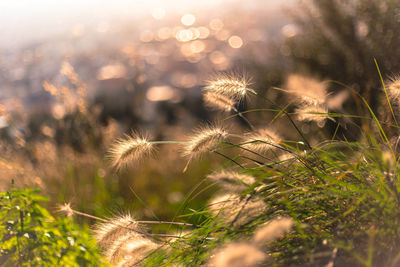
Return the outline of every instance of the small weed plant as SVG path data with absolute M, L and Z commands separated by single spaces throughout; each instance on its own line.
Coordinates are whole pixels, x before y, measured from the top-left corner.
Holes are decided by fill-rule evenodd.
M 0 266 L 107 266 L 105 262 L 100 254 L 95 241 L 89 233 L 88 229 L 84 229 L 67 218 L 54 218 L 40 203 L 48 200 L 39 194 L 38 190 L 28 189 L 10 189 L 9 191 L 0 193 Z

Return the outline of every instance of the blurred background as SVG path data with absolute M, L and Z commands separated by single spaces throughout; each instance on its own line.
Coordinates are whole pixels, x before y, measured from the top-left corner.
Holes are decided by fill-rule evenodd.
M 245 74 L 252 78 L 253 87 L 261 94 L 278 103 L 285 103 L 285 94 L 273 87 L 284 87 L 287 75 L 297 73 L 321 80 L 340 81 L 329 85 L 329 93 L 337 101 L 331 107 L 333 111 L 364 112 L 347 87 L 363 95 L 383 119 L 385 111 L 378 95 L 381 85 L 373 58 L 377 60 L 386 79 L 400 72 L 400 38 L 400 3 L 396 0 L 341 0 L 280 1 L 276 0 L 206 0 L 200 1 L 158 0 L 83 0 L 56 1 L 44 0 L 1 0 L 0 5 L 0 128 L 1 145 L 0 168 L 0 187 L 3 191 L 12 185 L 38 187 L 52 199 L 51 205 L 69 200 L 77 209 L 100 216 L 106 216 L 116 212 L 129 210 L 141 217 L 171 219 L 186 197 L 189 201 L 187 209 L 199 209 L 217 189 L 204 181 L 204 176 L 225 162 L 211 157 L 192 165 L 186 173 L 182 172 L 186 162 L 179 157 L 179 146 L 160 147 L 156 157 L 138 166 L 119 172 L 112 169 L 107 158 L 107 151 L 115 140 L 134 130 L 147 133 L 155 140 L 181 140 L 202 122 L 211 122 L 224 117 L 203 107 L 201 89 L 207 80 L 222 72 Z M 337 130 L 344 137 L 353 139 L 350 123 L 347 128 L 328 121 L 326 125 L 305 125 L 302 130 L 307 134 L 311 127 L 323 127 L 326 132 Z M 275 114 L 251 113 L 247 117 L 260 127 L 266 126 Z M 261 105 L 256 98 L 242 102 L 239 110 Z M 230 119 L 233 129 L 246 130 L 246 126 L 239 118 Z

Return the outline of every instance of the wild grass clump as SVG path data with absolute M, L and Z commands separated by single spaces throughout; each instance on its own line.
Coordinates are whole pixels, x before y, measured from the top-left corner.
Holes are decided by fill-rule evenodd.
M 370 111 L 370 117 L 362 119 L 364 123 L 359 129 L 362 140 L 351 142 L 346 140 L 346 136 L 337 137 L 337 132 L 321 131 L 327 118 L 340 126 L 339 118 L 345 118 L 349 121 L 358 116 L 351 114 L 332 113 L 327 103 L 329 82 L 320 82 L 297 74 L 289 77 L 286 90 L 288 105 L 284 108 L 268 99 L 263 99 L 274 108 L 259 108 L 240 113 L 235 107 L 238 101 L 245 101 L 244 96 L 262 97 L 255 91 L 248 89 L 248 82 L 240 78 L 225 76 L 209 82 L 204 91 L 206 104 L 233 115 L 224 120 L 199 129 L 183 141 L 153 141 L 135 136 L 117 142 L 111 150 L 114 166 L 132 169 L 131 163 L 149 155 L 152 147 L 160 144 L 180 146 L 184 157 L 189 158 L 184 171 L 190 172 L 189 163 L 203 155 L 212 154 L 227 160 L 221 169 L 212 172 L 206 177 L 209 184 L 204 190 L 214 188 L 215 196 L 202 208 L 184 212 L 189 201 L 201 193 L 187 196 L 176 216 L 168 222 L 158 220 L 141 222 L 125 216 L 107 220 L 96 218 L 103 223 L 96 231 L 97 240 L 107 259 L 112 263 L 121 264 L 130 257 L 135 259 L 139 265 L 152 266 L 156 265 L 167 266 L 175 265 L 196 266 L 204 264 L 208 266 L 256 266 L 263 265 L 286 266 L 397 266 L 400 258 L 400 183 L 397 145 L 391 141 L 396 137 L 384 131 L 383 126 L 397 128 L 399 126 L 382 123 L 363 97 L 358 96 Z M 250 112 L 274 112 L 274 118 L 271 122 L 249 121 L 245 115 Z M 228 125 L 229 119 L 237 116 L 244 119 L 251 131 L 233 131 Z M 160 234 L 144 231 L 143 224 L 150 225 L 164 224 L 170 226 Z M 389 84 L 389 101 L 393 99 L 394 84 Z M 314 129 L 318 132 L 303 132 L 302 129 Z M 288 140 L 287 136 L 298 136 L 293 140 Z M 138 250 L 127 250 L 128 242 L 130 247 Z M 386 97 L 383 89 L 380 96 Z M 190 224 L 186 220 L 197 221 Z M 388 110 L 393 116 L 397 113 Z M 171 227 L 178 227 L 172 232 Z
M 345 87 L 369 112 L 369 116 L 334 112 L 329 103 L 331 97 L 327 92 L 332 82 L 318 80 L 296 74 L 289 76 L 287 83 L 277 90 L 285 91 L 286 97 L 278 104 L 249 87 L 249 81 L 241 76 L 224 75 L 208 82 L 203 92 L 206 105 L 231 115 L 225 119 L 209 123 L 195 130 L 183 140 L 156 140 L 137 134 L 128 135 L 110 145 L 109 154 L 111 161 L 109 171 L 117 175 L 123 175 L 122 170 L 138 169 L 145 159 L 157 161 L 157 167 L 162 168 L 171 154 L 154 149 L 163 146 L 173 146 L 185 160 L 184 172 L 190 173 L 195 166 L 194 161 L 200 158 L 221 159 L 224 164 L 216 170 L 209 170 L 208 175 L 199 178 L 199 183 L 177 208 L 175 216 L 166 221 L 161 220 L 153 213 L 154 220 L 140 220 L 135 216 L 124 213 L 106 219 L 75 210 L 71 204 L 66 204 L 59 209 L 68 215 L 80 215 L 99 222 L 92 231 L 104 256 L 110 263 L 119 266 L 230 266 L 384 266 L 398 266 L 400 259 L 400 190 L 398 137 L 395 133 L 399 127 L 397 123 L 398 106 L 389 104 L 396 101 L 397 80 L 382 86 L 379 96 L 389 103 L 385 116 L 376 115 L 366 99 L 350 86 Z M 355 126 L 362 123 L 358 129 L 359 140 L 349 141 L 343 132 L 338 133 L 342 121 Z M 265 106 L 243 111 L 236 106 L 254 98 L 265 102 Z M 214 195 L 204 206 L 193 207 L 189 204 L 205 192 Z M 250 113 L 258 114 L 262 112 L 272 113 L 272 119 L 268 121 L 247 119 Z M 76 87 L 81 86 L 74 72 L 66 64 L 62 70 Z M 58 91 L 49 84 L 45 84 L 46 90 L 54 94 Z M 328 121 L 337 127 L 332 131 L 325 128 Z M 239 117 L 243 124 L 239 126 L 234 124 L 234 117 Z M 393 117 L 393 124 L 384 119 L 388 115 Z

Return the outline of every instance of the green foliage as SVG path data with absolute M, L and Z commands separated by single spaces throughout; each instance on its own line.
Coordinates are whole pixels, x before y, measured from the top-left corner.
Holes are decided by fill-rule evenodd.
M 68 218 L 55 218 L 39 203 L 48 199 L 40 195 L 38 190 L 32 189 L 24 189 L 20 190 L 10 189 L 9 191 L 0 193 L 0 265 L 7 266 L 106 266 L 99 253 L 95 242 L 91 237 L 87 228 L 83 228 L 75 224 Z
M 393 167 L 392 154 L 384 152 L 376 145 L 370 144 L 330 141 L 315 146 L 305 154 L 301 152 L 305 149 L 301 144 L 297 147 L 286 146 L 294 157 L 285 163 L 273 161 L 272 168 L 259 167 L 247 169 L 246 173 L 258 177 L 262 190 L 251 187 L 241 196 L 262 197 L 268 209 L 245 224 L 236 226 L 210 214 L 206 209 L 188 214 L 182 217 L 201 216 L 206 218 L 199 224 L 198 228 L 164 247 L 169 249 L 160 250 L 149 257 L 147 266 L 179 264 L 186 266 L 195 266 L 206 263 L 214 249 L 229 241 L 251 239 L 255 229 L 267 221 L 280 216 L 288 216 L 296 220 L 296 225 L 291 233 L 267 246 L 273 258 L 272 264 L 279 266 L 323 266 L 330 261 L 335 248 L 339 248 L 340 253 L 335 257 L 335 266 L 376 266 L 380 264 L 387 266 L 398 266 L 400 253 L 400 209 L 399 200 L 400 193 L 398 169 Z

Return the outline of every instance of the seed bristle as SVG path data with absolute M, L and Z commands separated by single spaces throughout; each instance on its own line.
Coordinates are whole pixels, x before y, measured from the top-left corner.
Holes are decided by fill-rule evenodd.
M 235 109 L 234 104 L 235 106 L 235 101 L 231 98 L 228 96 L 213 92 L 205 92 L 204 96 L 203 94 L 203 99 L 205 103 L 208 107 L 227 112 L 229 112 Z
M 223 95 L 227 96 L 236 100 L 240 100 L 246 97 L 249 92 L 255 92 L 249 87 L 249 81 L 246 77 L 242 76 L 228 75 L 222 75 L 213 80 L 208 81 L 204 89 L 207 92 L 212 92 Z
M 145 138 L 140 136 L 136 134 L 131 135 L 133 136 L 127 136 L 123 139 L 117 140 L 109 151 L 109 154 L 112 161 L 112 165 L 118 169 L 128 166 L 132 164 L 136 163 L 145 157 L 151 155 L 154 149 L 154 145 Z

